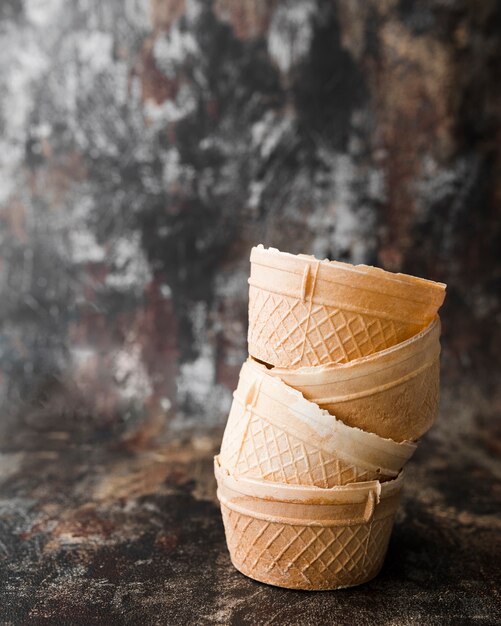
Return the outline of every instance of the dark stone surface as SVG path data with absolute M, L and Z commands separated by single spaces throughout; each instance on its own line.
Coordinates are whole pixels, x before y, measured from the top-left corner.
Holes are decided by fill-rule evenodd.
M 335 624 L 344 625 L 496 625 L 501 621 L 500 585 L 501 581 L 501 485 L 496 476 L 499 453 L 488 442 L 454 435 L 449 440 L 440 435 L 440 428 L 426 437 L 408 467 L 406 486 L 386 562 L 380 575 L 371 582 L 354 589 L 331 592 L 295 592 L 271 587 L 249 580 L 233 569 L 227 552 L 212 472 L 212 456 L 219 444 L 220 432 L 141 449 L 103 443 L 98 437 L 82 439 L 81 431 L 69 429 L 63 418 L 44 429 L 25 433 L 24 442 L 32 441 L 30 449 L 11 448 L 0 456 L 2 472 L 0 511 L 0 616 L 3 624 L 143 624 L 299 625 Z M 457 425 L 465 412 L 461 402 L 476 391 L 466 390 L 453 400 L 445 398 L 441 425 Z

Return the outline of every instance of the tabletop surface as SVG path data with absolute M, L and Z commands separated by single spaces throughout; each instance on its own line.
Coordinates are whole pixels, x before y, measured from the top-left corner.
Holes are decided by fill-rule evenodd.
M 492 624 L 501 623 L 499 519 L 500 484 L 496 480 L 498 450 L 494 431 L 484 429 L 482 437 L 445 437 L 447 420 L 457 424 L 461 403 L 446 396 L 440 426 L 425 438 L 409 465 L 404 493 L 383 571 L 373 581 L 354 589 L 315 593 L 284 590 L 255 582 L 238 573 L 232 566 L 227 552 L 212 470 L 212 457 L 219 445 L 221 432 L 174 439 L 165 444 L 142 445 L 136 441 L 118 442 L 86 430 L 80 422 L 52 414 L 25 420 L 0 456 L 0 615 L 2 624 L 247 624 L 251 625 L 364 624 Z

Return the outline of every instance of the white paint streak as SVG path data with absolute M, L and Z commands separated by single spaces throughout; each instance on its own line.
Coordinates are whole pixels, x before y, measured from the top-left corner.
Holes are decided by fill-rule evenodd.
M 2 95 L 2 105 L 0 112 L 4 120 L 4 130 L 0 139 L 0 202 L 4 202 L 19 189 L 17 174 L 21 169 L 25 153 L 25 147 L 29 125 L 27 121 L 33 106 L 32 89 L 34 84 L 42 78 L 47 71 L 49 62 L 48 57 L 34 37 L 31 28 L 17 29 L 7 22 L 0 34 L 0 91 Z
M 300 0 L 298 1 L 282 3 L 276 10 L 271 21 L 268 36 L 268 53 L 284 75 L 288 73 L 308 55 L 313 37 L 313 17 L 317 10 L 316 4 L 311 0 Z
M 135 288 L 142 290 L 151 279 L 151 271 L 147 260 L 141 247 L 140 234 L 137 232 L 132 232 L 127 237 L 123 236 L 114 241 L 110 254 L 109 260 L 112 269 L 106 278 L 106 285 L 116 289 L 128 291 Z
M 143 0 L 124 0 L 124 6 L 125 14 L 131 24 L 146 31 L 151 29 L 151 17 L 148 9 L 150 3 L 146 2 Z
M 161 156 L 163 163 L 163 177 L 164 187 L 168 190 L 178 185 L 182 185 L 184 187 L 188 186 L 196 179 L 196 172 L 193 166 L 186 163 L 182 163 L 180 153 L 176 147 L 171 147 L 167 150 L 165 150 Z
M 251 129 L 252 144 L 259 149 L 263 159 L 268 159 L 280 143 L 282 139 L 285 135 L 293 130 L 293 119 L 283 116 L 279 116 L 273 111 L 268 111 L 263 118 L 254 124 Z
M 161 408 L 166 412 L 170 410 L 172 408 L 172 404 L 171 400 L 167 397 L 162 397 L 160 401 Z
M 198 56 L 199 52 L 198 44 L 192 33 L 185 30 L 181 30 L 178 23 L 175 23 L 169 32 L 163 34 L 156 39 L 154 46 L 153 53 L 156 65 L 169 79 L 176 79 L 178 68 L 187 61 L 190 57 L 194 58 Z
M 103 262 L 106 257 L 105 249 L 97 243 L 94 232 L 80 228 L 70 231 L 70 252 L 72 257 L 72 261 L 77 264 L 86 263 L 94 263 Z
M 336 159 L 333 172 L 335 197 L 334 198 L 336 221 L 334 239 L 337 247 L 342 250 L 348 250 L 352 249 L 359 227 L 357 217 L 353 209 L 357 199 L 352 186 L 357 172 L 353 162 L 349 155 L 339 154 Z
M 178 397 L 181 402 L 186 401 L 188 397 L 201 406 L 205 405 L 210 397 L 214 388 L 215 380 L 215 368 L 214 355 L 210 345 L 206 344 L 201 347 L 200 356 L 192 362 L 181 365 L 177 383 L 178 393 Z
M 182 407 L 185 403 L 193 409 L 189 415 L 183 414 L 182 409 L 178 411 L 172 425 L 174 429 L 183 429 L 199 423 L 202 414 L 209 424 L 220 423 L 222 417 L 229 409 L 231 402 L 231 392 L 227 389 L 216 383 L 216 357 L 214 345 L 208 336 L 208 313 L 207 306 L 201 302 L 193 305 L 190 315 L 194 337 L 193 344 L 199 348 L 199 355 L 194 361 L 182 364 L 176 381 L 177 385 L 177 404 Z
M 23 4 L 24 12 L 28 22 L 37 27 L 41 28 L 46 27 L 50 24 L 55 22 L 59 16 L 61 10 L 65 3 L 64 0 L 24 0 Z
M 141 353 L 141 347 L 137 344 L 132 344 L 128 349 L 126 348 L 117 352 L 114 358 L 114 375 L 116 380 L 119 385 L 121 396 L 127 400 L 141 400 L 147 398 L 152 392 L 152 386 L 147 372 L 143 364 Z
M 160 287 L 160 292 L 163 298 L 167 299 L 171 299 L 172 295 L 172 290 L 168 284 L 162 284 Z
M 113 37 L 110 33 L 95 31 L 74 33 L 74 43 L 76 47 L 78 59 L 87 73 L 95 74 L 109 69 L 111 63 L 113 46 Z
M 325 173 L 320 170 L 315 176 L 314 189 L 326 189 L 319 197 L 315 197 L 316 207 L 309 219 L 308 225 L 314 234 L 312 250 L 315 255 L 320 258 L 330 254 L 332 257 L 346 259 L 353 263 L 368 263 L 377 244 L 376 219 L 373 203 L 381 200 L 384 193 L 384 179 L 380 172 L 373 170 L 368 171 L 366 176 L 361 176 L 361 171 L 357 161 L 357 157 L 350 154 L 335 152 L 323 146 L 319 148 L 318 156 L 325 166 Z
M 204 3 L 199 0 L 187 0 L 185 10 L 185 16 L 188 21 L 192 23 L 196 21 L 200 17 L 203 12 L 204 8 Z

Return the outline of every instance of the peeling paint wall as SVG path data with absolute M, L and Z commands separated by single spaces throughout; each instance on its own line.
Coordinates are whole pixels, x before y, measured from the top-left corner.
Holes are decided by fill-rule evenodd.
M 166 428 L 209 427 L 223 423 L 246 347 L 248 254 L 251 246 L 259 242 L 287 249 L 414 273 L 449 283 L 448 303 L 444 311 L 444 380 L 452 389 L 465 375 L 487 383 L 501 351 L 500 319 L 501 243 L 501 9 L 499 3 L 377 1 L 247 0 L 243 2 L 187 0 L 111 1 L 8 0 L 0 4 L 0 257 L 0 327 L 2 440 L 11 441 L 23 420 L 47 429 L 56 413 L 90 440 L 120 436 L 140 444 L 165 433 Z

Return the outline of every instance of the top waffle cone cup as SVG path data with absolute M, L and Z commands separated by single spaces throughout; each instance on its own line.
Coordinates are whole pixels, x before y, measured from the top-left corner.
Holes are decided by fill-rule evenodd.
M 300 392 L 290 387 L 280 380 L 271 376 L 264 365 L 250 360 L 243 365 L 224 435 L 221 450 L 221 464 L 229 471 L 238 476 L 249 476 L 265 480 L 291 484 L 313 485 L 326 488 L 341 484 L 378 479 L 385 480 L 396 476 L 415 449 L 416 445 L 408 442 L 399 443 L 346 425 L 324 410 L 304 398 Z
M 406 341 L 384 351 L 344 364 L 335 364 L 291 370 L 286 368 L 271 368 L 269 374 L 279 378 L 302 393 L 306 398 L 335 415 L 345 423 L 396 441 L 417 440 L 431 427 L 438 410 L 439 390 L 440 322 L 437 317 L 426 329 Z
M 251 275 L 249 279 L 249 353 L 255 358 L 273 366 L 288 368 L 347 362 L 387 349 L 417 334 L 435 318 L 445 296 L 445 285 L 402 274 L 397 274 L 364 265 L 353 265 L 332 261 L 320 261 L 310 256 L 302 255 L 297 256 L 258 246 L 251 251 Z

